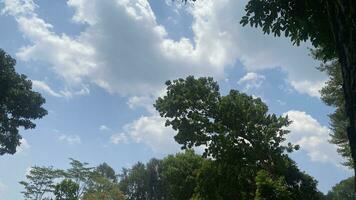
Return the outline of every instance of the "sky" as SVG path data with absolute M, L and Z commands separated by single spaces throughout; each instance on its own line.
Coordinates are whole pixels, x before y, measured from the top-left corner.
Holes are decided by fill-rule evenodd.
M 173 138 L 175 132 L 169 127 L 164 127 L 164 121 L 152 106 L 156 98 L 165 94 L 164 81 L 193 75 L 197 77 L 212 76 L 219 84 L 223 95 L 232 89 L 236 89 L 262 99 L 269 107 L 269 112 L 288 116 L 294 122 L 287 128 L 291 131 L 286 140 L 300 145 L 302 149 L 289 155 L 297 162 L 300 169 L 306 172 L 319 181 L 318 188 L 325 193 L 339 181 L 351 176 L 351 171 L 340 164 L 343 160 L 336 152 L 336 146 L 328 143 L 330 133 L 328 115 L 333 112 L 333 108 L 327 107 L 320 99 L 319 91 L 328 77 L 315 68 L 321 64 L 309 55 L 312 47 L 309 41 L 298 46 L 293 46 L 288 38 L 264 35 L 259 28 L 241 27 L 239 20 L 244 13 L 245 0 L 207 0 L 199 1 L 193 5 L 182 5 L 179 1 L 159 0 L 0 0 L 0 47 L 17 60 L 16 71 L 25 74 L 33 81 L 33 89 L 41 93 L 46 99 L 45 107 L 48 111 L 48 116 L 36 121 L 37 127 L 31 130 L 19 130 L 22 136 L 21 145 L 15 155 L 5 155 L 0 157 L 0 200 L 15 200 L 22 199 L 22 187 L 18 182 L 24 179 L 31 166 L 53 166 L 59 168 L 68 168 L 69 157 L 90 163 L 93 167 L 105 161 L 118 172 L 124 167 L 129 167 L 138 161 L 145 162 L 154 157 L 159 158 L 181 151 Z

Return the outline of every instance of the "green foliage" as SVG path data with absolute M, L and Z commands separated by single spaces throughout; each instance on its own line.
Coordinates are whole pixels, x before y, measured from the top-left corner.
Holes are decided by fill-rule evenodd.
M 14 154 L 16 151 L 16 147 L 20 145 L 21 134 L 19 136 L 19 127 L 23 127 L 25 129 L 30 129 L 36 126 L 32 121 L 36 119 L 41 118 L 47 114 L 47 112 L 42 106 L 45 102 L 45 100 L 39 93 L 32 91 L 32 83 L 25 75 L 16 73 L 14 66 L 16 65 L 16 61 L 7 54 L 0 48 L 0 122 L 0 155 L 9 154 Z
M 79 189 L 77 191 L 77 196 L 81 198 L 84 192 L 88 187 L 92 180 L 91 179 L 91 178 L 93 174 L 93 169 L 95 168 L 89 167 L 88 168 L 88 163 L 83 162 L 85 163 L 79 161 L 72 158 L 70 158 L 71 162 L 70 161 L 71 168 L 70 168 L 62 175 L 65 175 L 63 176 L 72 180 L 77 184 L 79 185 Z
M 125 194 L 125 199 L 129 200 L 142 199 L 146 199 L 148 194 L 147 193 L 148 190 L 147 177 L 145 166 L 143 163 L 138 162 L 138 163 L 134 165 L 131 169 L 123 169 L 123 173 L 119 176 L 121 177 L 120 186 L 121 191 Z
M 225 160 L 231 162 L 237 161 L 239 165 L 247 165 L 256 166 L 269 165 L 274 157 L 280 155 L 286 150 L 293 150 L 294 146 L 290 144 L 287 146 L 282 145 L 285 135 L 289 132 L 282 127 L 288 126 L 290 122 L 287 117 L 277 116 L 273 114 L 268 114 L 268 108 L 258 97 L 257 99 L 232 89 L 229 94 L 225 96 L 220 96 L 218 84 L 210 78 L 203 78 L 195 79 L 192 75 L 185 79 L 179 79 L 172 82 L 167 81 L 167 95 L 157 100 L 155 106 L 161 116 L 166 118 L 166 126 L 170 126 L 178 132 L 174 139 L 185 148 L 190 148 L 194 146 L 206 146 L 204 156 L 211 156 L 218 160 Z
M 167 95 L 157 100 L 155 106 L 161 116 L 166 118 L 166 125 L 177 131 L 176 140 L 184 148 L 204 145 L 205 149 L 204 156 L 213 158 L 215 160 L 205 162 L 197 172 L 196 179 L 197 183 L 194 195 L 194 199 L 254 199 L 256 192 L 256 177 L 259 171 L 264 170 L 274 177 L 286 177 L 286 187 L 296 198 L 307 197 L 301 193 L 308 191 L 310 197 L 317 197 L 319 193 L 316 188 L 316 182 L 303 174 L 285 154 L 299 147 L 291 144 L 284 145 L 284 136 L 289 132 L 284 129 L 290 122 L 287 117 L 278 116 L 268 113 L 268 108 L 258 97 L 257 99 L 234 90 L 225 96 L 220 96 L 218 84 L 211 78 L 195 78 L 190 76 L 185 79 L 181 79 L 167 82 Z M 276 183 L 281 184 L 278 180 L 272 179 Z
M 326 73 L 329 77 L 329 79 L 321 90 L 321 98 L 328 106 L 332 106 L 336 108 L 334 112 L 329 115 L 332 133 L 330 134 L 331 138 L 330 142 L 337 145 L 338 147 L 337 151 L 346 159 L 345 166 L 353 167 L 353 163 L 347 133 L 347 127 L 349 124 L 348 119 L 346 115 L 345 108 L 345 102 L 343 92 L 342 83 L 343 85 L 341 68 L 338 60 L 334 59 L 325 59 L 320 49 L 312 50 L 312 53 L 315 59 L 322 61 L 322 64 L 317 68 L 321 71 Z
M 124 200 L 123 195 L 119 187 L 118 183 L 113 180 L 111 175 L 116 173 L 108 164 L 102 164 L 95 168 L 88 166 L 88 163 L 84 163 L 74 159 L 70 159 L 70 168 L 66 170 L 61 170 L 53 169 L 53 167 L 32 167 L 27 176 L 26 175 L 27 181 L 22 181 L 19 183 L 25 187 L 25 191 L 21 192 L 24 194 L 24 198 L 33 200 L 52 199 L 54 197 L 59 200 L 63 199 L 68 200 L 84 199 L 85 200 L 97 199 L 110 200 Z
M 117 182 L 117 175 L 115 173 L 114 169 L 109 166 L 108 164 L 104 162 L 105 163 L 100 164 L 97 168 L 96 166 L 95 172 L 108 179 L 109 180 L 110 180 L 115 183 Z
M 288 0 L 249 0 L 245 9 L 247 14 L 241 19 L 241 24 L 245 25 L 249 24 L 256 27 L 261 27 L 264 33 L 272 33 L 276 36 L 280 36 L 283 31 L 285 36 L 290 38 L 293 43 L 299 45 L 300 42 L 310 40 L 315 48 L 318 48 L 318 54 L 322 60 L 332 60 L 337 58 L 337 62 L 331 63 L 331 67 L 323 68 L 332 76 L 328 84 L 323 90 L 323 100 L 327 103 L 337 107 L 336 112 L 330 116 L 333 130 L 333 138 L 331 142 L 339 146 L 339 152 L 349 160 L 345 164 L 349 166 L 355 165 L 356 161 L 356 76 L 356 41 L 354 37 L 356 33 L 356 2 L 348 0 L 300 0 L 296 1 Z M 349 147 L 347 147 L 347 141 L 349 141 Z M 340 87 L 340 82 L 342 85 L 342 91 Z M 344 101 L 341 97 L 344 96 Z
M 162 160 L 162 178 L 166 184 L 168 196 L 173 200 L 189 199 L 193 196 L 194 190 L 196 187 L 196 178 L 198 170 L 200 169 L 203 163 L 203 158 L 195 154 L 193 150 L 188 150 L 183 153 L 178 153 L 175 155 L 170 155 Z
M 124 200 L 124 196 L 120 190 L 119 185 L 111 180 L 97 173 L 91 177 L 92 182 L 90 186 L 85 191 L 83 196 L 83 200 L 99 200 L 97 199 L 104 200 Z
M 330 190 L 326 196 L 326 199 L 328 200 L 353 200 L 356 198 L 356 194 L 353 190 L 354 186 L 354 177 L 350 177 L 350 178 L 344 180 L 332 187 L 331 192 Z
M 56 198 L 56 200 L 78 200 L 78 196 L 77 196 L 79 188 L 79 185 L 71 180 L 69 179 L 64 179 L 63 181 L 55 186 L 55 189 L 54 194 Z
M 256 194 L 254 199 L 257 200 L 263 200 L 267 199 L 280 200 L 291 199 L 291 195 L 289 191 L 288 192 L 288 187 L 286 186 L 285 181 L 283 177 L 279 177 L 276 179 L 272 178 L 272 177 L 267 171 L 263 170 L 262 170 L 257 173 L 257 175 L 255 180 L 256 182 Z
M 54 192 L 55 188 L 55 179 L 59 177 L 60 171 L 53 169 L 53 167 L 41 167 L 35 166 L 30 168 L 30 170 L 26 176 L 27 180 L 28 181 L 24 181 L 18 182 L 25 187 L 25 191 L 22 192 L 24 196 L 25 199 L 32 200 L 41 200 L 45 198 L 48 193 L 50 193 Z
M 201 156 L 197 155 L 192 150 L 188 150 L 183 153 L 178 153 L 175 155 L 169 155 L 162 160 L 152 159 L 145 165 L 142 163 L 138 163 L 129 169 L 124 169 L 122 175 L 121 173 L 120 187 L 124 194 L 126 199 L 169 199 L 173 200 L 190 199 L 193 195 L 196 185 L 196 180 L 197 172 L 201 167 L 204 160 Z

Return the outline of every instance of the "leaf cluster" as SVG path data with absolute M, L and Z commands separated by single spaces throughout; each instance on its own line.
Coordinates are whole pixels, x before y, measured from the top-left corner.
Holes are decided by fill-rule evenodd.
M 36 126 L 33 120 L 41 118 L 47 114 L 47 111 L 41 106 L 45 103 L 45 99 L 39 93 L 32 91 L 32 83 L 24 74 L 18 74 L 15 70 L 16 60 L 1 49 L 0 50 L 0 155 L 3 155 L 7 153 L 12 154 L 16 153 L 16 147 L 20 145 L 21 136 L 19 133 L 19 127 L 23 127 L 25 129 L 32 129 Z

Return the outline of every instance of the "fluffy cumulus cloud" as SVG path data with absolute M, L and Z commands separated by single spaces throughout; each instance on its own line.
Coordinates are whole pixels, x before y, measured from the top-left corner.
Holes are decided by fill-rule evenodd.
M 325 85 L 325 81 L 321 81 L 313 82 L 306 80 L 302 81 L 292 81 L 291 84 L 298 92 L 308 94 L 309 96 L 316 97 L 320 98 L 320 92 L 321 88 Z
M 173 153 L 179 151 L 179 146 L 174 140 L 175 131 L 170 127 L 165 127 L 165 120 L 159 116 L 155 114 L 151 116 L 143 116 L 136 120 L 124 126 L 125 133 L 113 134 L 110 141 L 115 144 L 131 142 L 144 144 L 151 148 L 154 152 L 159 153 Z
M 306 113 L 301 111 L 292 110 L 285 113 L 293 123 L 287 128 L 291 131 L 289 135 L 288 133 L 287 140 L 290 142 L 300 145 L 302 150 L 306 151 L 308 155 L 312 161 L 329 162 L 339 166 L 342 161 L 342 159 L 338 154 L 336 150 L 336 146 L 327 142 L 330 138 L 329 134 L 331 132 L 327 127 L 323 126 L 316 120 L 311 116 Z
M 81 33 L 75 36 L 70 36 L 65 33 L 58 34 L 53 31 L 53 25 L 47 22 L 36 13 L 36 4 L 31 0 L 4 0 L 4 6 L 3 13 L 13 16 L 16 20 L 20 31 L 29 42 L 29 46 L 23 46 L 17 53 L 18 58 L 25 61 L 33 60 L 47 63 L 64 81 L 67 86 L 85 88 L 78 91 L 84 93 L 90 93 L 86 84 L 96 84 L 111 93 L 116 93 L 129 96 L 128 105 L 132 108 L 146 105 L 162 91 L 165 81 L 193 74 L 197 76 L 213 76 L 217 79 L 224 79 L 224 72 L 226 68 L 233 66 L 236 61 L 240 61 L 248 72 L 255 72 L 271 68 L 279 67 L 287 73 L 287 80 L 297 91 L 318 97 L 318 91 L 326 77 L 314 68 L 319 64 L 311 58 L 305 44 L 299 47 L 292 46 L 288 38 L 275 38 L 271 36 L 262 34 L 261 30 L 247 27 L 243 28 L 239 25 L 239 20 L 244 13 L 244 6 L 247 0 L 212 0 L 198 1 L 192 6 L 187 8 L 192 17 L 192 37 L 188 38 L 182 35 L 180 39 L 172 39 L 165 27 L 159 24 L 148 0 L 89 0 L 68 0 L 66 4 L 74 10 L 72 21 L 81 24 L 85 27 Z M 125 134 L 137 142 L 145 143 L 154 149 L 160 146 L 170 147 L 174 144 L 172 136 L 175 134 L 169 128 L 165 128 L 161 119 L 155 114 L 153 109 L 145 106 L 151 115 L 141 117 L 126 126 Z M 35 82 L 35 87 L 53 96 L 59 97 L 72 94 L 67 89 L 62 92 L 56 92 L 43 82 Z M 253 87 L 258 87 L 264 79 L 256 73 L 247 73 L 245 80 L 240 80 Z M 113 141 L 120 142 L 125 140 L 119 135 Z M 80 141 L 72 137 L 71 141 Z M 67 142 L 69 137 L 63 137 Z
M 89 3 L 85 0 L 70 0 L 66 3 L 74 9 L 73 21 L 87 25 L 85 29 L 77 36 L 71 37 L 63 33 L 58 35 L 52 30 L 53 26 L 37 15 L 35 10 L 36 6 L 32 0 L 4 0 L 5 6 L 3 12 L 15 17 L 22 33 L 31 42 L 29 46 L 22 47 L 17 54 L 18 58 L 25 60 L 35 59 L 49 63 L 53 68 L 67 83 L 80 85 L 84 82 L 94 83 L 113 93 L 119 93 L 125 95 L 138 95 L 155 93 L 161 88 L 165 80 L 186 76 L 190 74 L 201 75 L 209 75 L 219 78 L 223 78 L 225 68 L 231 66 L 238 59 L 243 63 L 248 71 L 276 67 L 280 67 L 288 72 L 288 79 L 297 84 L 307 80 L 313 85 L 324 79 L 314 67 L 317 65 L 309 55 L 305 45 L 301 47 L 292 47 L 288 39 L 279 38 L 263 35 L 260 30 L 251 28 L 242 28 L 239 24 L 246 1 L 221 0 L 217 1 L 210 0 L 198 2 L 189 8 L 191 14 L 193 18 L 192 24 L 193 38 L 182 37 L 178 40 L 170 39 L 165 27 L 157 23 L 156 16 L 147 0 L 93 0 Z M 305 87 L 299 87 L 298 91 L 304 91 Z M 46 90 L 54 95 L 59 95 L 53 92 Z

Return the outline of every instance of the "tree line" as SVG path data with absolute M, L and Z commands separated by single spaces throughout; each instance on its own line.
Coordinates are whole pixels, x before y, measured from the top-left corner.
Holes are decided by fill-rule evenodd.
M 327 198 L 317 189 L 317 181 L 307 174 L 299 170 L 295 162 L 289 157 L 288 153 L 299 149 L 300 146 L 285 142 L 285 136 L 290 132 L 285 129 L 290 123 L 287 117 L 270 114 L 267 105 L 262 102 L 260 98 L 249 96 L 236 90 L 232 90 L 225 96 L 220 94 L 218 84 L 211 78 L 197 78 L 190 76 L 185 79 L 179 79 L 166 82 L 168 92 L 165 96 L 158 98 L 154 106 L 162 117 L 166 118 L 166 126 L 170 126 L 177 131 L 175 140 L 187 151 L 168 156 L 161 160 L 153 159 L 146 164 L 138 163 L 127 169 L 123 169 L 121 174 L 117 176 L 113 169 L 105 163 L 95 168 L 88 167 L 86 163 L 71 159 L 71 168 L 66 170 L 58 170 L 51 167 L 33 167 L 27 177 L 28 181 L 19 182 L 25 187 L 24 197 L 28 199 L 74 199 L 116 199 L 141 200 L 174 199 L 179 200 L 190 199 L 194 200 L 203 199 L 211 200 L 222 199 L 261 200 L 265 199 L 282 200 L 287 199 L 291 200 L 308 199 L 319 200 Z M 192 147 L 202 147 L 204 151 L 201 156 L 192 152 Z

